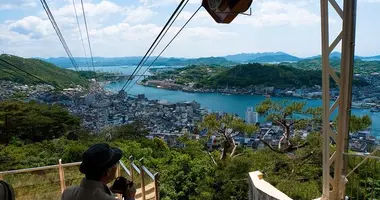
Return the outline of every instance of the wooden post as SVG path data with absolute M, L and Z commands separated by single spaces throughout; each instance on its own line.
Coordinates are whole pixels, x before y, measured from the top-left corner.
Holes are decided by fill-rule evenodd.
M 0 174 L 0 180 L 4 180 L 3 177 L 4 176 Z
M 120 175 L 121 177 L 120 168 L 120 163 L 117 163 L 117 167 L 115 175 L 115 178 L 119 177 Z M 117 194 L 117 199 L 123 200 L 122 199 L 122 198 L 121 194 Z
M 121 177 L 120 167 L 120 163 L 117 163 L 117 167 L 115 175 L 115 178 L 119 177 L 120 175 Z
M 64 191 L 66 187 L 65 185 L 64 170 L 62 166 L 62 163 L 60 158 L 59 161 L 59 168 L 58 166 L 60 181 L 61 189 L 61 193 L 63 193 L 63 191 Z
M 155 200 L 159 200 L 160 199 L 159 196 L 159 182 L 158 184 L 159 177 L 159 173 L 155 173 L 154 175 L 155 179 L 154 178 L 155 188 Z
M 133 156 L 131 156 L 129 157 L 130 163 L 130 171 L 131 175 L 130 173 L 131 177 L 131 180 L 133 183 L 134 179 L 134 170 L 132 166 L 133 160 Z
M 142 167 L 143 165 L 143 158 L 139 160 L 141 165 L 140 166 L 140 171 L 141 183 L 142 199 L 142 200 L 146 200 L 145 195 L 145 182 L 144 178 L 145 176 L 145 172 Z

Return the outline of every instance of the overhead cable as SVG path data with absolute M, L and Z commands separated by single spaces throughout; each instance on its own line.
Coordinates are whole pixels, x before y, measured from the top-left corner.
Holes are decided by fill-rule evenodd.
M 160 43 L 163 38 L 164 38 L 166 34 L 174 23 L 182 11 L 186 6 L 189 1 L 190 0 L 187 0 L 180 10 L 177 13 L 175 17 L 171 22 L 168 28 L 167 28 L 162 36 L 155 45 L 154 47 L 147 57 L 141 65 L 141 66 L 136 73 L 138 75 L 140 71 L 148 60 L 153 52 L 154 52 L 157 47 Z M 137 79 L 139 80 L 141 76 Z M 141 74 L 141 75 L 145 75 L 143 74 L 145 73 Z
M 9 75 L 14 76 L 15 76 L 15 75 L 9 72 L 2 68 L 0 68 L 0 70 Z
M 71 62 L 75 69 L 78 73 L 80 79 L 85 83 L 87 83 L 86 82 L 80 74 L 78 65 L 77 64 L 66 42 L 55 20 L 50 10 L 48 5 L 45 0 L 40 0 L 41 3 L 52 25 L 66 52 Z
M 88 61 L 87 54 L 85 47 L 82 33 L 79 21 L 79 17 L 78 16 L 76 7 L 75 2 L 75 0 L 71 1 L 73 2 L 73 5 L 75 13 L 77 24 L 80 36 L 81 42 L 85 57 L 87 66 L 89 71 L 90 71 L 90 66 Z
M 52 84 L 32 74 L 28 72 L 21 68 L 20 68 L 13 64 L 1 58 L 0 57 L 0 61 L 4 62 L 4 63 L 8 64 L 8 65 L 13 67 L 20 71 L 21 71 L 30 76 L 42 82 L 43 83 L 54 86 L 58 88 L 61 88 L 58 85 Z
M 56 33 L 60 40 L 68 56 L 69 57 L 72 64 L 75 68 L 77 70 L 78 70 L 78 66 L 74 59 L 70 50 L 68 47 L 68 46 L 54 18 L 45 0 L 40 0 L 41 3 L 49 19 L 52 24 L 53 28 L 54 28 Z
M 157 60 L 162 54 L 169 46 L 174 40 L 181 32 L 192 19 L 198 12 L 202 6 L 200 6 L 192 15 L 187 21 L 176 34 L 165 47 L 160 53 L 153 61 L 145 70 L 142 74 L 143 76 L 149 69 Z M 140 80 L 141 76 L 139 77 L 138 78 L 136 82 L 134 82 L 134 84 L 127 90 L 127 94 L 129 90 Z
M 91 58 L 92 66 L 95 73 L 96 71 L 95 72 L 94 62 L 93 55 L 91 45 L 88 29 L 87 21 L 84 7 L 83 0 L 81 0 L 82 9 L 84 20 L 87 36 L 87 37 L 89 48 Z M 96 78 L 96 73 L 95 76 Z
M 151 45 L 150 47 L 138 64 L 135 69 L 132 73 L 131 75 L 126 82 L 120 91 L 124 90 L 129 84 L 129 83 L 133 78 L 133 77 L 140 66 L 155 45 L 156 43 L 159 39 L 168 26 L 171 22 L 173 18 L 174 18 L 176 14 L 182 6 L 185 1 L 186 0 L 182 0 L 169 19 L 166 23 L 162 30 L 161 30 L 159 34 Z

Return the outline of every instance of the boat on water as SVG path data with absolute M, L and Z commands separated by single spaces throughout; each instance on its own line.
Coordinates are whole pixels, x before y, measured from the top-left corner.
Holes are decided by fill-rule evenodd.
M 373 108 L 369 111 L 372 112 L 380 112 L 380 108 L 376 107 L 377 108 Z

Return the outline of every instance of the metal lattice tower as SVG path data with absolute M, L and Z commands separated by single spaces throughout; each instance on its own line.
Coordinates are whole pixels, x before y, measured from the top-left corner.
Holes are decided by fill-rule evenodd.
M 349 121 L 351 113 L 352 91 L 352 85 L 354 61 L 355 36 L 356 26 L 356 0 L 343 0 L 343 10 L 335 0 L 321 0 L 321 24 L 322 46 L 322 62 L 323 84 L 323 135 L 324 139 L 323 152 L 323 194 L 322 199 L 340 200 L 345 198 L 346 171 L 347 163 L 344 156 L 348 149 Z M 341 18 L 343 23 L 342 30 L 330 45 L 329 34 L 329 3 Z M 329 57 L 331 53 L 341 41 L 342 47 L 340 73 L 340 78 L 330 65 Z M 339 88 L 339 96 L 335 102 L 330 106 L 330 78 L 336 83 Z M 338 110 L 338 124 L 335 131 L 330 125 L 330 121 L 332 114 L 336 110 Z M 336 148 L 334 152 L 330 152 L 330 144 L 332 139 L 336 144 Z

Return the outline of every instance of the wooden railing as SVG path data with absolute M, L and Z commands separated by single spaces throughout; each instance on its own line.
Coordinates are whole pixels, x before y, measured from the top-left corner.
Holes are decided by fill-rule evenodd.
M 159 177 L 159 173 L 154 174 L 147 169 L 143 164 L 143 158 L 138 161 L 141 163 L 141 166 L 139 167 L 135 164 L 134 159 L 131 155 L 130 160 L 130 176 L 132 181 L 140 185 L 139 189 L 137 189 L 136 194 L 136 199 L 139 200 L 159 200 L 159 187 L 158 183 Z M 137 176 L 139 180 L 135 180 Z M 133 173 L 136 172 L 137 174 Z M 150 183 L 147 182 L 150 181 Z
M 249 183 L 249 200 L 293 200 L 285 194 L 280 191 L 269 183 L 264 180 L 263 178 L 263 174 L 259 171 L 249 172 L 249 178 L 250 176 Z
M 67 186 L 75 185 L 79 183 L 78 180 L 82 179 L 83 175 L 80 174 L 78 169 L 69 171 L 71 176 L 74 172 L 75 174 L 69 180 L 70 184 L 67 185 L 67 176 L 65 176 L 65 168 L 79 166 L 81 162 L 70 163 L 62 164 L 61 160 L 59 160 L 58 165 L 54 165 L 32 168 L 7 171 L 0 172 L 0 180 L 4 180 L 15 186 L 16 196 L 17 199 L 37 199 L 55 199 L 65 190 Z M 152 174 L 143 164 L 139 167 L 134 163 L 133 157 L 130 157 L 130 169 L 120 160 L 115 177 L 121 176 L 125 176 L 135 182 L 137 186 L 136 197 L 137 200 L 159 200 L 159 187 L 158 185 L 159 173 Z M 27 194 L 23 191 L 18 191 L 18 189 L 25 187 L 33 187 L 41 183 L 33 183 L 34 180 L 17 180 L 18 177 L 12 177 L 8 180 L 7 176 L 15 176 L 27 173 L 34 174 L 26 179 L 34 179 L 33 175 L 41 178 L 41 174 L 45 175 L 47 174 L 52 176 L 45 176 L 49 183 L 57 183 L 57 176 L 52 173 L 46 171 L 58 169 L 58 175 L 59 179 L 60 191 L 50 190 L 51 195 L 47 198 L 48 194 L 44 193 L 45 198 L 38 197 L 38 194 L 33 193 L 32 195 Z M 140 163 L 143 163 L 143 159 L 140 159 Z M 121 196 L 117 197 L 121 200 Z M 35 190 L 32 192 L 39 192 Z M 75 181 L 71 180 L 75 178 Z

